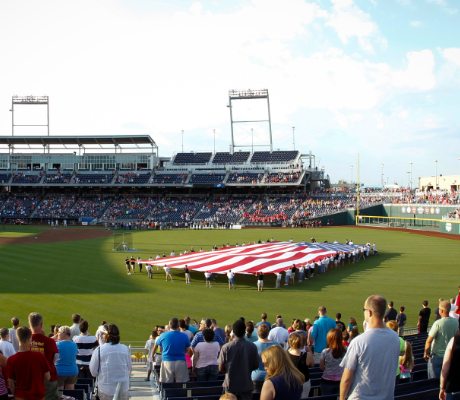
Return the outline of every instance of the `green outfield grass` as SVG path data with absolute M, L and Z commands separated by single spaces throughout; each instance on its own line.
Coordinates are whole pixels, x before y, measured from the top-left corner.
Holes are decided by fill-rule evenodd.
M 112 252 L 113 238 L 57 243 L 0 246 L 1 257 L 0 272 L 1 292 L 0 327 L 9 326 L 11 316 L 18 316 L 22 324 L 26 324 L 27 315 L 34 310 L 44 315 L 46 331 L 51 324 L 71 324 L 71 314 L 79 313 L 89 322 L 92 334 L 103 319 L 118 324 L 124 341 L 146 340 L 155 324 L 166 324 L 172 316 L 183 317 L 189 314 L 192 318 L 215 317 L 221 327 L 242 316 L 258 321 L 262 312 L 268 312 L 270 323 L 279 312 L 289 324 L 291 318 L 315 318 L 318 306 L 326 306 L 331 317 L 340 311 L 346 323 L 351 315 L 356 317 L 361 327 L 363 319 L 362 307 L 366 298 L 373 294 L 380 294 L 395 302 L 395 307 L 405 306 L 409 325 L 415 325 L 422 301 L 428 300 L 433 311 L 440 296 L 446 299 L 456 295 L 460 279 L 458 263 L 460 248 L 459 241 L 383 230 L 340 227 L 319 229 L 227 230 L 205 231 L 176 231 L 134 232 L 134 244 L 140 251 L 134 253 Z M 226 276 L 220 276 L 212 288 L 205 288 L 203 273 L 192 273 L 192 285 L 186 285 L 182 271 L 173 270 L 175 283 L 166 282 L 162 271 L 154 272 L 154 280 L 148 280 L 146 273 L 127 276 L 124 261 L 127 254 L 147 258 L 164 252 L 168 255 L 174 249 L 176 253 L 191 248 L 208 250 L 214 245 L 231 244 L 269 239 L 282 240 L 309 241 L 313 234 L 318 241 L 330 240 L 344 243 L 346 238 L 353 239 L 354 243 L 376 242 L 380 255 L 309 280 L 276 290 L 274 276 L 265 277 L 265 292 L 257 293 L 255 276 L 236 276 L 236 291 L 228 290 Z M 16 234 L 40 233 L 40 228 L 18 226 L 11 230 Z

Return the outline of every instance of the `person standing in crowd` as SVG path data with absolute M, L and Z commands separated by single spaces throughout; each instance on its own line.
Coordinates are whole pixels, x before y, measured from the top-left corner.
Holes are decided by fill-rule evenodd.
M 19 321 L 18 317 L 13 317 L 11 320 L 11 322 L 13 326 L 9 331 L 11 344 L 12 344 L 16 352 L 19 350 L 19 344 L 18 339 L 16 333 L 17 328 L 19 327 Z
M 219 371 L 226 374 L 223 386 L 226 393 L 232 393 L 240 400 L 252 400 L 254 387 L 251 377 L 251 372 L 259 367 L 259 356 L 256 345 L 244 339 L 246 325 L 240 318 L 232 326 L 233 329 L 234 339 L 222 347 L 218 360 L 219 366 Z
M 263 291 L 264 281 L 264 276 L 263 272 L 259 272 L 255 274 L 258 276 L 257 285 L 258 291 Z
M 232 286 L 234 290 L 235 288 L 234 274 L 231 269 L 227 272 L 228 283 L 229 287 L 229 291 L 230 290 Z
M 386 327 L 396 332 L 394 333 L 398 333 L 398 331 L 399 327 L 396 321 L 392 320 L 386 323 Z M 399 355 L 400 357 L 405 355 L 406 348 L 405 346 L 405 342 L 402 337 L 399 337 L 400 345 L 400 353 Z M 396 370 L 396 384 L 400 384 L 400 373 L 401 371 L 399 367 L 399 356 L 398 359 L 398 367 Z
M 260 398 L 264 400 L 272 400 L 276 399 L 283 400 L 300 400 L 303 392 L 304 376 L 294 365 L 288 355 L 288 353 L 279 346 L 271 346 L 262 353 L 262 361 L 266 369 L 267 375 L 262 390 Z
M 320 384 L 322 395 L 329 395 L 340 394 L 340 382 L 342 378 L 343 369 L 340 365 L 346 352 L 342 342 L 342 330 L 337 328 L 329 330 L 327 337 L 327 348 L 322 351 L 320 362 L 320 369 L 324 371 Z
M 310 344 L 314 346 L 314 358 L 315 364 L 319 364 L 322 352 L 327 345 L 327 335 L 329 331 L 337 326 L 335 321 L 327 316 L 327 312 L 326 307 L 319 307 L 318 311 L 319 319 L 313 323 L 313 329 L 310 336 Z
M 79 370 L 78 375 L 79 378 L 92 378 L 89 370 L 89 366 L 94 349 L 98 347 L 99 343 L 96 337 L 89 334 L 89 326 L 88 322 L 84 320 L 80 322 L 79 327 L 81 332 L 79 336 L 73 336 L 73 342 L 77 345 L 78 353 L 76 360 L 77 365 Z
M 170 268 L 165 264 L 163 268 L 165 272 L 166 276 L 166 280 L 167 282 L 169 277 L 170 278 L 172 283 L 173 282 L 174 282 L 171 272 Z
M 279 289 L 280 287 L 280 281 L 281 283 L 282 276 L 281 272 L 277 272 L 275 273 L 274 273 L 276 277 L 276 280 L 275 289 Z
M 8 400 L 8 379 L 6 373 L 7 358 L 0 352 L 0 400 Z
M 157 340 L 155 346 L 159 346 L 162 354 L 162 360 L 160 374 L 160 382 L 164 383 L 171 382 L 189 382 L 189 375 L 185 355 L 190 349 L 190 341 L 186 334 L 179 331 L 179 320 L 176 318 L 172 318 L 169 323 L 170 330 L 161 334 Z
M 276 326 L 270 330 L 268 337 L 269 340 L 279 343 L 283 348 L 286 348 L 287 343 L 289 339 L 289 332 L 283 327 L 284 323 L 282 318 L 277 318 L 276 322 Z
M 440 378 L 442 367 L 444 354 L 450 340 L 455 336 L 459 329 L 459 322 L 454 318 L 449 317 L 450 307 L 449 301 L 444 301 L 440 303 L 439 308 L 441 319 L 434 322 L 430 330 L 425 346 L 424 358 L 428 361 L 428 378 Z
M 285 272 L 285 284 L 283 285 L 287 286 L 288 285 L 290 280 L 290 276 L 292 275 L 292 271 L 291 269 L 287 269 Z
M 72 341 L 70 328 L 67 326 L 61 326 L 59 330 L 59 340 L 57 343 L 57 347 L 59 351 L 59 358 L 56 363 L 56 367 L 58 375 L 58 389 L 61 390 L 66 389 L 73 390 L 78 377 L 78 367 L 76 361 L 78 353 L 77 345 Z
M 436 308 L 434 313 L 435 315 L 435 319 L 434 319 L 435 321 L 441 318 L 439 311 L 439 304 L 443 301 L 445 300 L 442 298 L 440 298 L 438 303 L 438 307 Z
M 216 319 L 211 319 L 211 324 L 212 322 L 211 329 L 213 329 L 215 333 L 219 335 L 225 344 L 225 342 L 226 334 L 224 329 L 219 327 L 217 324 Z
M 99 394 L 100 399 L 108 399 L 113 398 L 119 381 L 122 384 L 121 389 L 121 400 L 129 400 L 129 376 L 132 366 L 130 351 L 126 345 L 120 344 L 120 333 L 118 327 L 114 324 L 109 324 L 105 336 L 105 344 L 99 347 L 94 353 L 91 359 L 90 366 L 90 371 L 91 375 L 97 378 Z
M 448 343 L 444 356 L 442 370 L 440 380 L 440 394 L 439 396 L 440 400 L 451 400 L 454 393 L 460 392 L 460 335 L 455 335 Z
M 398 312 L 393 308 L 394 303 L 391 300 L 388 304 L 388 310 L 385 312 L 384 321 L 386 323 L 393 320 L 396 320 Z
M 2 328 L 0 331 L 0 339 L 1 337 L 0 344 L 0 350 L 6 358 L 8 358 L 16 353 L 16 351 L 13 346 L 11 342 L 10 344 L 9 337 L 9 332 L 8 328 Z
M 101 325 L 98 328 L 95 334 L 95 336 L 100 346 L 101 345 L 105 343 L 104 336 L 107 332 L 107 325 L 106 321 L 102 321 Z
M 209 271 L 205 271 L 204 276 L 205 274 L 205 279 L 206 287 L 210 287 L 210 288 L 212 287 L 211 282 L 211 273 Z
M 218 377 L 219 373 L 218 360 L 217 360 L 220 350 L 219 343 L 214 341 L 214 336 L 217 335 L 212 329 L 207 328 L 202 331 L 204 341 L 197 344 L 198 345 L 194 348 L 193 367 L 193 371 L 196 375 L 197 381 L 216 381 Z
M 299 282 L 302 282 L 304 273 L 305 271 L 305 266 L 303 265 L 301 265 L 299 269 Z
M 268 339 L 269 332 L 270 332 L 269 328 L 265 325 L 260 325 L 257 331 L 258 340 L 254 342 L 257 348 L 259 356 L 263 353 L 264 350 L 271 346 L 280 344 L 275 341 Z M 259 364 L 259 368 L 253 371 L 252 370 L 251 378 L 253 382 L 254 386 L 254 392 L 261 392 L 263 384 L 265 379 L 266 373 L 263 363 L 260 358 Z
M 184 268 L 184 269 L 186 284 L 191 284 L 190 279 L 190 273 L 188 268 L 186 264 Z
M 17 353 L 9 358 L 6 363 L 5 374 L 8 379 L 10 390 L 15 399 L 43 399 L 46 395 L 46 384 L 50 379 L 50 366 L 45 356 L 40 352 L 31 351 L 32 331 L 26 327 L 18 327 L 17 332 L 17 336 L 19 344 L 19 348 Z M 8 399 L 8 395 L 6 392 L 6 399 Z
M 341 313 L 337 313 L 336 316 L 336 324 L 338 328 L 339 326 L 343 333 L 346 329 L 345 325 L 341 320 Z
M 296 333 L 292 333 L 289 338 L 289 346 L 288 355 L 294 366 L 302 373 L 304 378 L 303 389 L 302 393 L 301 398 L 305 398 L 309 397 L 309 393 L 311 388 L 311 384 L 309 372 L 309 368 L 314 368 L 314 360 L 312 352 L 309 348 L 303 352 L 305 340 L 302 336 Z
M 399 327 L 398 329 L 398 333 L 401 338 L 404 334 L 404 327 L 406 323 L 407 319 L 407 318 L 404 312 L 405 311 L 405 307 L 403 306 L 400 307 L 400 312 L 397 316 L 396 318 L 396 322 L 397 322 Z
M 431 309 L 429 308 L 428 307 L 428 301 L 426 300 L 422 303 L 424 308 L 420 311 L 419 316 L 419 320 L 417 325 L 419 329 L 419 333 L 426 333 L 427 331 L 428 326 L 431 313 Z
M 383 320 L 386 309 L 386 299 L 380 296 L 374 295 L 366 299 L 363 310 L 365 319 L 369 327 L 366 332 L 354 339 L 350 344 L 340 365 L 344 370 L 340 386 L 340 399 L 359 400 L 373 399 L 377 397 L 383 399 L 390 399 L 394 398 L 395 372 L 399 365 L 400 343 L 398 336 L 394 331 L 385 327 Z
M 131 264 L 132 272 L 135 273 L 135 267 L 136 261 L 133 255 L 130 260 Z
M 269 329 L 271 329 L 271 325 L 267 320 L 268 317 L 266 313 L 262 313 L 261 316 L 261 321 L 256 324 L 256 328 L 257 328 L 262 324 L 263 324 L 267 325 Z
M 125 262 L 127 270 L 127 274 L 130 275 L 131 275 L 131 264 L 129 258 L 130 257 L 126 257 Z
M 143 265 L 141 261 L 142 260 L 141 257 L 138 257 L 137 260 L 137 262 L 139 266 L 139 272 L 142 273 L 142 269 Z
M 39 352 L 44 354 L 49 366 L 50 379 L 45 382 L 46 395 L 45 396 L 46 400 L 61 400 L 61 397 L 58 391 L 58 376 L 55 364 L 59 357 L 59 352 L 54 340 L 43 335 L 43 318 L 41 314 L 36 312 L 34 312 L 29 315 L 28 319 L 32 334 L 32 340 L 30 343 L 30 350 L 33 352 Z M 18 337 L 19 341 L 21 339 L 19 335 Z
M 204 342 L 204 339 L 202 331 L 205 329 L 207 329 L 211 328 L 212 324 L 212 323 L 211 319 L 207 318 L 203 318 L 200 324 L 200 331 L 197 331 L 191 343 L 191 349 L 193 353 L 195 347 L 201 342 Z M 224 345 L 224 342 L 220 336 L 221 335 L 215 335 L 213 339 L 214 342 L 218 342 L 220 346 Z
M 153 278 L 152 271 L 152 265 L 150 264 L 146 264 L 146 269 L 148 273 L 148 279 L 152 279 Z
M 73 314 L 72 316 L 72 320 L 73 324 L 70 328 L 71 332 L 71 338 L 72 340 L 74 336 L 78 336 L 80 333 L 79 322 L 80 324 L 81 319 L 81 315 L 79 314 Z

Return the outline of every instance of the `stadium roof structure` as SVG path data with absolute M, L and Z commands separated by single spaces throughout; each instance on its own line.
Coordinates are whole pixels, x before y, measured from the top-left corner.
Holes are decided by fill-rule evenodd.
M 19 146 L 25 146 L 30 149 L 34 146 L 50 147 L 51 145 L 62 146 L 65 148 L 70 148 L 76 146 L 84 148 L 94 146 L 101 148 L 112 147 L 119 148 L 128 147 L 132 149 L 134 147 L 139 149 L 147 147 L 151 147 L 152 151 L 159 148 L 154 140 L 148 135 L 107 135 L 91 136 L 86 136 L 0 136 L 0 145 L 6 145 L 15 148 Z

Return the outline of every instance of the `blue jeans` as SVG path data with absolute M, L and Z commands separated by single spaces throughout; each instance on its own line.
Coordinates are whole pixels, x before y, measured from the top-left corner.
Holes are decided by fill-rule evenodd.
M 340 393 L 340 381 L 335 382 L 329 381 L 328 382 L 329 384 L 324 383 L 321 381 L 320 385 L 322 396 L 329 395 L 335 395 L 335 394 L 339 395 Z
M 303 277 L 303 273 L 299 273 L 299 282 L 302 281 Z
M 432 358 L 428 360 L 427 370 L 428 374 L 428 379 L 430 379 L 435 378 L 440 379 L 443 361 L 443 357 L 435 355 L 431 355 Z
M 196 375 L 197 381 L 216 381 L 218 377 L 219 373 L 218 365 L 210 365 L 205 367 L 196 369 Z

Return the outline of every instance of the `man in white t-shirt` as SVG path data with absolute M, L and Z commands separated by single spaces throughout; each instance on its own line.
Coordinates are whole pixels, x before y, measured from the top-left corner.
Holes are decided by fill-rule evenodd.
M 299 269 L 299 282 L 302 282 L 303 278 L 303 275 L 305 270 L 305 266 L 303 265 L 301 265 Z
M 6 358 L 8 358 L 13 355 L 16 354 L 16 351 L 11 343 L 10 344 L 9 337 L 9 329 L 7 328 L 2 328 L 0 331 L 0 350 Z
M 211 282 L 211 273 L 208 271 L 207 271 L 204 273 L 206 282 L 206 287 L 212 287 Z
M 229 270 L 227 273 L 229 289 L 230 291 L 231 287 L 232 285 L 234 290 L 235 289 L 234 272 L 233 274 L 232 270 Z
M 276 321 L 276 327 L 272 329 L 271 329 L 269 334 L 268 339 L 271 340 L 278 342 L 283 348 L 286 348 L 286 345 L 289 339 L 289 333 L 283 326 L 283 319 L 279 317 Z
M 311 261 L 313 262 L 308 263 L 310 264 L 310 277 L 311 279 L 314 275 L 315 267 L 315 262 Z
M 293 243 L 293 239 L 292 238 L 288 241 L 291 243 Z
M 174 257 L 176 255 L 173 249 L 172 252 L 170 254 L 171 257 Z

